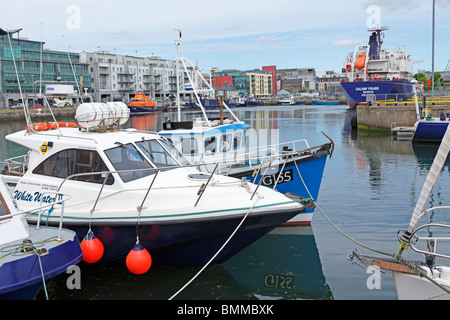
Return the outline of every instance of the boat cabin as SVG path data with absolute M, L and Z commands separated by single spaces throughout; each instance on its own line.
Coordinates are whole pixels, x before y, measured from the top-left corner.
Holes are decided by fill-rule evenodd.
M 246 149 L 247 135 L 247 130 L 251 127 L 243 122 L 235 122 L 226 118 L 221 125 L 219 119 L 212 119 L 205 121 L 198 118 L 194 121 L 176 122 L 166 121 L 163 125 L 163 130 L 157 133 L 164 137 L 172 143 L 191 163 L 209 162 L 214 162 L 218 160 L 222 161 L 226 158 L 235 157 L 240 154 L 244 154 Z

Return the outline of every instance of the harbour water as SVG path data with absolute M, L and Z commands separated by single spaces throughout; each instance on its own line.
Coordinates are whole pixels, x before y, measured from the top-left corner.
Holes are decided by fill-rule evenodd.
M 317 204 L 320 209 L 316 210 L 310 227 L 282 227 L 267 235 L 222 265 L 209 267 L 173 299 L 196 300 L 258 300 L 285 299 L 360 300 L 397 300 L 391 273 L 383 273 L 380 280 L 374 278 L 372 274 L 348 261 L 347 256 L 355 249 L 364 254 L 379 255 L 345 237 L 342 233 L 371 248 L 389 253 L 398 252 L 397 230 L 406 228 L 438 146 L 413 144 L 409 141 L 394 140 L 390 135 L 373 135 L 357 132 L 351 128 L 351 118 L 356 113 L 344 105 L 298 105 L 294 106 L 272 106 L 239 108 L 233 109 L 238 117 L 256 129 L 278 129 L 280 142 L 306 138 L 311 147 L 328 142 L 322 131 L 334 140 L 335 147 L 333 155 L 327 161 Z M 145 275 L 134 275 L 127 270 L 124 260 L 111 263 L 80 264 L 81 278 L 81 289 L 67 289 L 67 281 L 71 274 L 62 274 L 47 284 L 47 291 L 50 299 L 64 300 L 73 299 L 121 299 L 142 299 L 165 300 L 170 298 L 196 274 L 200 268 L 174 268 L 152 267 Z M 158 113 L 131 117 L 127 126 L 156 131 L 161 129 L 164 118 L 169 117 L 175 120 L 176 113 Z M 431 199 L 431 204 L 450 205 L 448 197 L 450 168 L 447 162 Z M 1 138 L 1 158 L 22 155 L 26 151 Z M 1 123 L 0 129 L 2 138 L 8 133 L 24 128 L 24 121 Z M 201 112 L 182 112 L 183 119 L 200 116 Z M 433 222 L 448 221 L 449 215 L 432 216 Z M 413 252 L 407 251 L 405 257 L 419 259 Z M 338 232 L 328 221 L 325 216 L 342 232 Z M 37 299 L 46 299 L 42 292 Z M 212 111 L 213 116 L 218 116 L 218 111 Z

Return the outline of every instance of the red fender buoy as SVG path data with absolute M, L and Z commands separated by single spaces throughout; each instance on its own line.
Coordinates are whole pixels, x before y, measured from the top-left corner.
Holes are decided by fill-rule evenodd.
M 143 274 L 149 270 L 151 266 L 152 262 L 151 256 L 147 250 L 138 242 L 128 254 L 126 258 L 126 264 L 129 271 L 135 274 Z
M 104 251 L 104 247 L 101 241 L 97 238 L 95 236 L 91 230 L 86 236 L 80 245 L 83 252 L 83 261 L 87 262 L 88 263 L 94 263 L 100 260 L 103 255 Z

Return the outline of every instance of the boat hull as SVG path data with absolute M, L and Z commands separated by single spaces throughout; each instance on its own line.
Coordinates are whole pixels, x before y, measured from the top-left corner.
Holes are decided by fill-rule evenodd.
M 206 108 L 216 108 L 220 107 L 220 106 L 217 100 L 211 99 L 200 99 L 200 101 L 203 107 Z M 185 107 L 194 109 L 198 108 L 197 102 L 195 101 L 185 102 Z
M 37 254 L 28 254 L 18 259 L 13 259 L 2 262 L 0 269 L 0 299 L 5 300 L 31 300 L 35 298 L 39 292 L 43 284 L 42 274 L 40 267 L 41 262 L 45 280 L 46 281 L 66 271 L 69 266 L 75 265 L 82 260 L 82 253 L 78 239 L 71 230 L 61 230 L 63 236 L 64 242 L 50 247 L 44 245 L 44 248 L 48 249 L 48 254 L 40 256 L 40 263 Z M 57 232 L 56 228 L 43 228 L 35 231 L 34 227 L 30 227 L 30 238 L 33 242 L 37 242 L 35 235 L 39 232 L 46 229 L 53 229 L 51 233 L 45 233 L 46 237 L 56 236 Z M 38 245 L 36 249 L 41 249 L 42 245 Z
M 338 105 L 339 103 L 339 101 L 326 101 L 312 100 L 312 104 L 315 105 Z
M 375 95 L 375 100 L 390 100 L 403 101 L 412 98 L 413 94 L 412 91 L 412 87 L 410 83 L 406 81 L 402 81 L 363 81 L 341 82 L 348 105 L 350 109 L 355 109 L 357 105 L 362 102 L 366 102 L 367 95 Z
M 412 140 L 414 141 L 439 143 L 442 139 L 448 126 L 449 121 L 427 121 L 418 121 L 415 125 L 416 128 Z
M 397 295 L 399 300 L 422 300 L 426 299 L 437 300 L 450 300 L 450 295 L 446 293 L 435 284 L 431 282 L 427 279 L 414 274 L 393 271 L 393 278 Z M 433 279 L 448 290 L 450 290 L 450 282 L 448 278 L 439 278 L 441 277 Z M 448 267 L 441 267 L 444 269 L 444 273 L 448 273 L 449 269 Z M 423 270 L 430 276 L 432 275 L 427 270 Z
M 203 266 L 211 259 L 230 236 L 245 216 L 237 213 L 224 216 L 218 216 L 214 218 L 184 219 L 174 219 L 170 221 L 151 222 L 141 221 L 137 228 L 137 221 L 122 222 L 106 221 L 92 221 L 91 229 L 94 234 L 102 243 L 104 247 L 104 252 L 101 261 L 124 259 L 135 244 L 138 235 L 140 244 L 148 250 L 152 257 L 152 265 L 173 266 Z M 272 209 L 260 212 L 251 212 L 229 242 L 211 264 L 221 264 L 249 245 L 275 228 L 293 217 L 305 209 L 300 206 L 292 209 Z M 73 221 L 66 220 L 65 225 L 76 232 L 80 239 L 84 239 L 89 229 L 89 222 L 85 220 Z
M 279 164 L 277 170 L 268 174 L 264 175 L 259 174 L 256 178 L 252 176 L 253 170 L 231 174 L 231 176 L 239 178 L 246 178 L 247 180 L 256 184 L 261 184 L 270 188 L 273 188 L 277 179 L 276 190 L 284 194 L 289 194 L 306 198 L 312 198 L 317 201 L 327 157 L 330 155 L 329 148 L 321 151 L 318 151 L 309 157 L 293 161 L 288 161 L 283 169 L 283 164 Z M 313 208 L 306 208 L 306 210 L 288 221 L 283 225 L 309 225 L 312 219 L 314 210 Z
M 143 106 L 131 106 L 129 105 L 130 112 L 131 114 L 142 113 L 153 112 L 157 111 L 161 111 L 162 109 L 161 107 L 151 106 L 147 107 Z

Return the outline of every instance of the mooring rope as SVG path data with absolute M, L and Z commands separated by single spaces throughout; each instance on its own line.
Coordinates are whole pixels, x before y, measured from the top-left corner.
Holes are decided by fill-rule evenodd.
M 231 235 L 229 237 L 224 243 L 222 246 L 213 256 L 197 273 L 194 277 L 190 280 L 178 291 L 171 297 L 168 299 L 171 300 L 175 297 L 182 291 L 200 275 L 218 255 L 228 243 L 232 238 L 244 222 L 260 198 L 257 193 L 256 195 L 257 195 L 256 199 L 250 208 L 246 213 Z
M 47 289 L 46 287 L 45 276 L 40 255 L 37 251 L 37 246 L 43 246 L 45 242 L 54 241 L 58 237 L 52 237 L 45 240 L 33 243 L 34 242 L 21 242 L 23 243 L 7 246 L 6 246 L 0 251 L 7 251 L 6 255 L 0 255 L 0 259 L 8 255 L 24 255 L 31 251 L 36 255 L 39 263 L 43 286 L 44 292 L 47 300 L 49 300 Z

